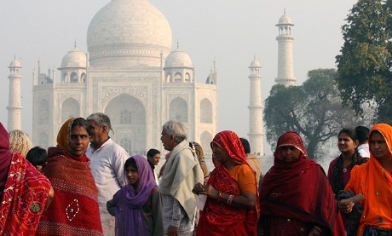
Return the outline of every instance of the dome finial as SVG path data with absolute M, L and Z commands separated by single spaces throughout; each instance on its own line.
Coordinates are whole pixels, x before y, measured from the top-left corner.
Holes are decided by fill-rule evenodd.
M 177 51 L 179 48 L 179 40 L 177 40 Z
M 284 8 L 284 16 L 286 13 L 286 8 Z
M 74 49 L 76 49 L 76 44 L 77 46 L 76 42 L 76 38 L 74 41 Z

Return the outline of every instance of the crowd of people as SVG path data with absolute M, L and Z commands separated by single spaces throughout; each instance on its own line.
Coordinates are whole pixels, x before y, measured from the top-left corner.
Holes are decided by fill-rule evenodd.
M 205 162 L 204 151 L 200 144 L 188 140 L 185 125 L 178 121 L 167 121 L 162 128 L 161 139 L 165 154 L 165 162 L 158 173 L 155 169 L 162 157 L 158 147 L 149 149 L 146 157 L 139 155 L 131 156 L 108 135 L 112 128 L 109 117 L 103 113 L 93 113 L 85 119 L 80 117 L 69 118 L 61 127 L 57 136 L 57 145 L 46 150 L 38 146 L 33 147 L 28 135 L 21 131 L 12 131 L 8 133 L 0 122 L 0 235 L 98 235 L 176 236 L 263 235 L 267 236 L 290 235 L 318 236 L 325 235 L 354 235 L 375 236 L 392 235 L 392 126 L 382 123 L 376 124 L 370 129 L 361 125 L 354 129 L 344 128 L 339 132 L 337 146 L 340 153 L 330 164 L 326 174 L 321 166 L 307 155 L 306 147 L 300 135 L 289 130 L 278 138 L 274 154 L 274 163 L 267 173 L 261 173 L 260 162 L 251 152 L 249 142 L 228 129 L 217 133 L 210 144 L 214 169 L 209 171 Z

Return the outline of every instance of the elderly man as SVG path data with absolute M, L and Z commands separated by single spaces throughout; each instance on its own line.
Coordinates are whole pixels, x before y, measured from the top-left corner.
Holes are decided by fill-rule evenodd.
M 162 195 L 164 235 L 172 236 L 176 235 L 183 236 L 187 236 L 192 235 L 194 228 L 194 221 L 196 197 L 192 192 L 192 189 L 195 184 L 204 180 L 203 172 L 199 166 L 197 158 L 193 153 L 186 138 L 186 130 L 183 124 L 177 121 L 169 121 L 162 126 L 161 140 L 165 149 L 171 152 L 170 156 L 167 161 L 159 187 Z
M 114 194 L 127 183 L 124 170 L 124 166 L 125 162 L 129 156 L 127 152 L 119 145 L 114 142 L 109 136 L 109 131 L 112 130 L 111 123 L 109 117 L 102 113 L 94 113 L 87 117 L 87 119 L 91 136 L 91 141 L 90 146 L 86 153 L 91 162 L 90 166 L 98 191 L 98 199 L 100 210 L 100 214 L 104 236 L 115 236 L 115 220 L 109 213 L 106 208 L 106 204 L 108 200 L 112 199 Z

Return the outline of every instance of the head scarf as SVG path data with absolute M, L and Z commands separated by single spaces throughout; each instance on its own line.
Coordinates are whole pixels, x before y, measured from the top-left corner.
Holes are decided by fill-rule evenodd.
M 89 160 L 86 155 L 84 155 L 80 157 L 75 157 L 69 153 L 69 146 L 73 122 L 78 118 L 76 117 L 72 117 L 67 120 L 61 127 L 57 136 L 57 147 L 58 149 L 62 149 L 66 152 L 65 156 L 82 162 L 86 162 L 89 161 Z M 53 148 L 49 148 L 48 155 L 49 157 L 54 155 Z M 55 153 L 58 153 L 56 152 L 61 150 L 57 150 L 56 149 Z
M 275 161 L 283 160 L 282 147 L 287 146 L 293 146 L 299 150 L 300 152 L 300 159 L 304 159 L 307 158 L 307 152 L 304 146 L 302 138 L 300 137 L 298 133 L 291 131 L 289 131 L 280 136 L 274 153 Z
M 246 159 L 246 155 L 242 144 L 238 136 L 235 132 L 229 130 L 225 130 L 220 132 L 216 134 L 212 142 L 217 144 L 223 148 L 233 160 L 239 163 L 247 163 Z
M 384 138 L 388 147 L 390 153 L 392 154 L 392 128 L 389 124 L 383 123 L 378 123 L 373 126 L 370 131 L 369 136 L 370 137 L 373 132 L 379 132 Z M 374 159 L 374 157 L 372 154 L 371 157 L 372 155 Z
M 116 193 L 113 198 L 113 202 L 116 207 L 115 213 L 116 221 L 116 235 L 133 235 L 148 236 L 148 230 L 145 226 L 144 217 L 142 210 L 143 205 L 149 200 L 153 189 L 157 186 L 150 166 L 145 157 L 138 155 L 136 155 L 129 158 L 135 160 L 139 176 L 137 193 L 135 190 L 133 185 L 129 184 L 125 186 Z

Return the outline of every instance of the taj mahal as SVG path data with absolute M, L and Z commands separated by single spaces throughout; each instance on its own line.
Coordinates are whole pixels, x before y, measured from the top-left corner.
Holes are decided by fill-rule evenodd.
M 211 60 L 211 72 L 199 76 L 206 78 L 204 83 L 196 82 L 194 66 L 190 57 L 177 45 L 173 50 L 171 26 L 165 16 L 147 0 L 112 0 L 95 14 L 89 25 L 87 32 L 87 53 L 78 49 L 76 44 L 62 59 L 61 67 L 43 72 L 40 60 L 37 69 L 33 74 L 33 128 L 31 136 L 34 144 L 46 148 L 55 144 L 58 131 L 63 123 L 70 117 L 85 117 L 95 112 L 104 112 L 110 116 L 113 128 L 111 137 L 131 154 L 144 154 L 150 148 L 163 149 L 160 139 L 162 124 L 171 119 L 182 121 L 188 129 L 188 140 L 199 142 L 205 151 L 206 158 L 211 156 L 209 145 L 213 137 L 218 131 L 218 92 L 219 81 L 216 62 Z M 249 130 L 248 137 L 253 152 L 262 156 L 264 152 L 263 147 L 264 136 L 262 114 L 260 62 L 255 59 L 249 65 L 250 88 L 249 93 Z M 278 22 L 278 69 L 276 84 L 294 85 L 296 80 L 293 73 L 292 36 L 291 31 L 293 24 L 285 12 Z M 20 85 L 21 81 L 20 71 L 22 66 L 15 58 L 9 66 L 10 71 L 9 80 L 8 130 L 21 129 Z M 214 55 L 205 55 L 211 59 Z

